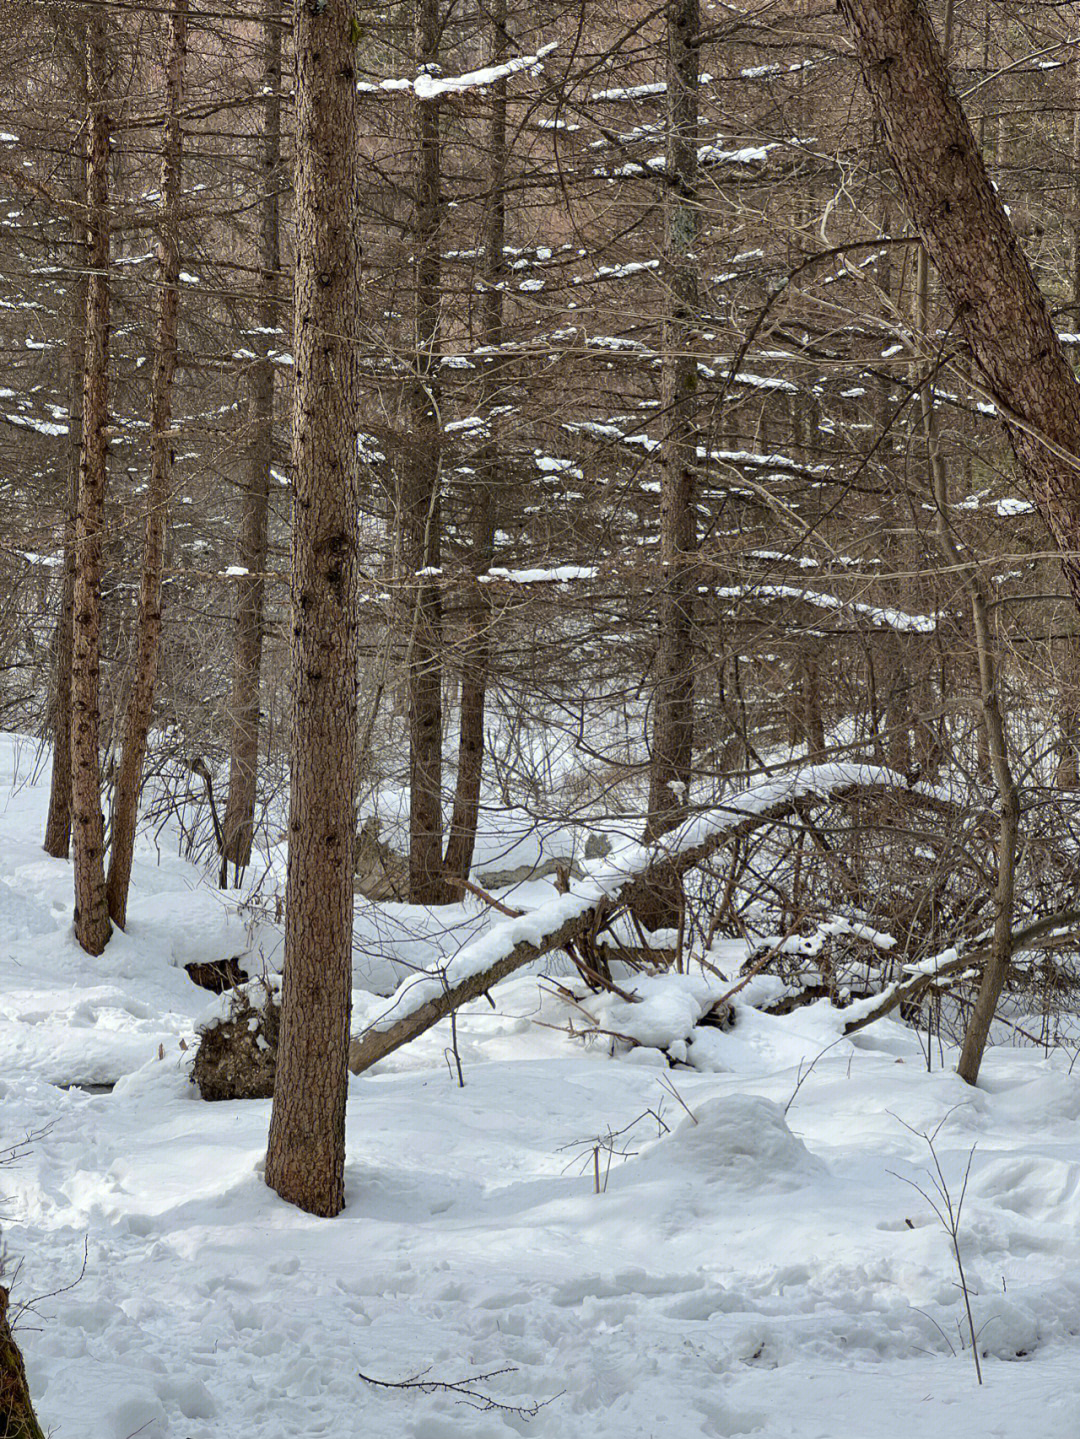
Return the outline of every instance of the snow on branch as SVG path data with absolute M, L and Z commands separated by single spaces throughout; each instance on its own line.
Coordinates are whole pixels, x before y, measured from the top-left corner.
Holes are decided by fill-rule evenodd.
M 876 625 L 907 633 L 933 633 L 937 627 L 935 617 L 909 614 L 895 609 L 878 607 L 854 600 L 845 600 L 830 594 L 807 590 L 797 586 L 781 584 L 760 585 L 748 584 L 718 588 L 712 592 L 719 598 L 789 599 L 806 603 L 820 608 L 840 611 L 849 610 L 863 616 Z
M 369 1013 L 364 1029 L 350 1041 L 349 1068 L 358 1074 L 517 970 L 597 927 L 619 907 L 632 907 L 661 883 L 682 875 L 728 843 L 762 826 L 793 815 L 804 800 L 837 801 L 860 791 L 909 789 L 906 779 L 885 767 L 860 764 L 837 763 L 806 767 L 796 773 L 760 782 L 691 818 L 651 845 L 628 840 L 604 858 L 589 863 L 584 879 L 526 914 L 502 920 L 461 948 L 448 962 L 411 976 Z
M 440 76 L 429 69 L 415 77 L 392 78 L 373 83 L 361 81 L 356 88 L 363 93 L 373 93 L 397 91 L 410 91 L 420 100 L 433 100 L 447 94 L 484 89 L 518 72 L 540 73 L 543 59 L 557 47 L 557 42 L 552 42 L 541 47 L 535 54 L 516 57 L 498 65 L 485 67 L 456 76 Z

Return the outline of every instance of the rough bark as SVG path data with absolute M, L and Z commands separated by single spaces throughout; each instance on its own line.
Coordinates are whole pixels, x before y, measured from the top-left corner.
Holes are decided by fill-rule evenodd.
M 280 267 L 281 99 L 281 0 L 267 0 L 263 47 L 261 154 L 264 192 L 261 200 L 258 242 L 256 331 L 251 346 L 258 356 L 251 366 L 248 414 L 249 439 L 246 458 L 246 487 L 238 559 L 244 573 L 236 581 L 236 635 L 230 715 L 231 727 L 228 791 L 223 824 L 222 887 L 226 885 L 229 862 L 240 872 L 250 863 L 254 826 L 260 730 L 260 696 L 269 495 L 273 440 L 275 368 L 269 356 L 278 322 L 278 290 Z
M 101 609 L 100 588 L 102 530 L 107 469 L 108 383 L 110 320 L 109 150 L 111 77 L 104 9 L 90 5 L 87 12 L 87 134 L 88 264 L 86 342 L 83 371 L 83 420 L 76 527 L 76 563 L 72 636 L 72 833 L 75 934 L 82 947 L 91 954 L 102 953 L 111 931 L 105 888 L 104 855 L 104 823 L 101 804 L 99 682 Z
M 651 740 L 649 811 L 646 838 L 654 838 L 685 815 L 692 775 L 693 747 L 693 614 L 696 579 L 690 557 L 695 547 L 694 503 L 697 437 L 697 365 L 691 341 L 699 312 L 696 245 L 698 232 L 699 0 L 668 0 L 666 11 L 667 79 L 667 135 L 664 202 L 664 260 L 662 271 L 667 291 L 663 331 L 662 409 L 665 427 L 661 451 L 661 558 L 663 577 L 658 603 L 658 640 Z
M 121 752 L 113 793 L 110 856 L 106 888 L 109 916 L 119 928 L 125 925 L 144 760 L 156 686 L 161 639 L 164 551 L 172 469 L 172 393 L 176 365 L 180 259 L 177 214 L 181 198 L 182 138 L 181 114 L 184 96 L 187 49 L 188 0 L 173 0 L 166 63 L 166 120 L 163 134 L 160 179 L 162 218 L 158 233 L 156 274 L 158 306 L 150 400 L 150 467 L 133 673 L 124 722 Z
M 88 266 L 85 227 L 76 221 L 72 228 L 72 255 L 71 316 L 69 338 L 69 399 L 67 455 L 68 481 L 63 534 L 63 574 L 58 618 L 53 640 L 53 686 L 50 721 L 53 743 L 53 762 L 44 843 L 45 851 L 56 858 L 67 858 L 70 846 L 72 786 L 71 738 L 72 726 L 72 672 L 75 582 L 76 574 L 76 524 L 82 432 L 83 366 L 86 347 L 87 279 Z M 85 155 L 80 155 L 76 162 L 75 197 L 86 203 Z
M 285 1199 L 316 1215 L 331 1216 L 343 1208 L 348 1029 L 351 995 L 352 881 L 357 775 L 358 454 L 360 305 L 359 181 L 360 145 L 355 66 L 355 17 L 345 0 L 296 8 L 296 262 L 294 288 L 293 534 L 291 560 L 293 719 L 286 918 L 280 1042 L 266 1164 L 266 1182 Z
M 414 99 L 416 183 L 412 241 L 415 248 L 415 293 L 414 374 L 408 399 L 410 436 L 401 489 L 403 588 L 407 634 L 406 668 L 409 702 L 410 748 L 410 900 L 415 903 L 444 903 L 456 897 L 444 880 L 442 837 L 442 606 L 437 570 L 441 562 L 441 427 L 438 398 L 441 280 L 441 107 L 436 99 Z M 416 0 L 415 20 L 417 69 L 437 64 L 440 27 L 438 0 Z
M 1062 564 L 1073 598 L 1080 601 L 1080 392 L 1031 269 L 991 183 L 972 129 L 949 85 L 946 63 L 923 0 L 839 0 L 839 8 L 850 28 L 864 81 L 878 115 L 911 217 L 933 261 L 975 361 L 977 374 L 1000 408 L 1018 460 L 1038 508 L 1062 550 Z
M 0 1284 L 0 1432 L 4 1439 L 46 1439 L 36 1417 L 30 1396 L 22 1356 L 11 1329 L 8 1317 L 9 1293 L 6 1287 Z
M 474 582 L 468 593 L 463 635 L 458 760 L 454 801 L 444 863 L 444 874 L 467 880 L 472 866 L 479 812 L 484 756 L 484 720 L 489 666 L 491 613 L 483 586 Z M 507 143 L 507 82 L 503 78 L 489 90 L 488 172 L 482 224 L 483 250 L 481 317 L 481 345 L 497 352 L 504 339 L 503 309 L 506 263 L 505 259 Z M 472 568 L 474 578 L 490 569 L 494 552 L 496 501 L 502 477 L 498 418 L 492 413 L 497 403 L 499 365 L 491 359 L 484 370 L 480 413 L 485 417 L 493 438 L 481 456 L 472 485 Z M 489 63 L 498 67 L 509 55 L 506 0 L 494 0 L 490 13 L 491 40 Z

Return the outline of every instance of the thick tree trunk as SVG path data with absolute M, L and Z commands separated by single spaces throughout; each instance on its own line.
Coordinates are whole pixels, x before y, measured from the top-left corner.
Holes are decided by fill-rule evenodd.
M 76 527 L 76 570 L 74 592 L 72 658 L 72 840 L 75 896 L 74 923 L 77 940 L 88 953 L 101 954 L 111 932 L 105 888 L 104 855 L 104 822 L 101 803 L 99 683 L 101 606 L 100 587 L 101 550 L 107 465 L 108 385 L 110 314 L 110 247 L 108 182 L 111 78 L 104 8 L 89 5 L 87 16 L 87 147 L 88 265 L 86 344 L 83 372 L 83 420 Z
M 838 0 L 854 40 L 863 77 L 882 125 L 910 214 L 933 261 L 976 363 L 977 373 L 1001 409 L 1013 447 L 1037 505 L 1062 550 L 1065 576 L 1075 599 L 1080 602 L 1080 393 L 1032 271 L 988 176 L 972 130 L 949 84 L 946 64 L 923 0 Z
M 231 730 L 228 792 L 223 823 L 222 888 L 226 883 L 229 862 L 240 872 L 251 862 L 259 752 L 261 665 L 264 630 L 264 604 L 270 476 L 273 447 L 275 368 L 269 356 L 278 322 L 278 289 L 280 270 L 281 101 L 281 0 L 267 0 L 262 79 L 262 163 L 264 192 L 261 203 L 257 263 L 258 302 L 252 347 L 258 355 L 251 368 L 248 419 L 250 436 L 246 459 L 246 489 L 239 550 L 239 567 L 245 572 L 237 580 L 236 636 L 231 706 Z
M 409 398 L 410 446 L 402 482 L 401 513 L 410 730 L 410 900 L 414 903 L 442 903 L 457 897 L 446 883 L 443 868 L 442 831 L 442 612 L 438 571 L 441 563 L 441 427 L 438 398 L 441 268 L 441 114 L 437 99 L 414 99 L 417 174 L 413 242 L 415 249 L 415 373 Z M 439 0 L 416 0 L 415 30 L 418 69 L 437 64 L 439 29 Z
M 284 1198 L 312 1213 L 330 1217 L 344 1206 L 346 1070 L 352 974 L 353 862 L 357 776 L 358 443 L 360 310 L 359 171 L 361 151 L 355 69 L 355 18 L 346 0 L 326 0 L 296 8 L 296 264 L 295 268 L 292 595 L 293 731 L 283 995 L 278 1059 L 266 1165 L 266 1182 Z
M 109 915 L 117 926 L 125 925 L 143 768 L 159 663 L 165 537 L 172 466 L 172 392 L 176 364 L 180 261 L 177 216 L 181 193 L 182 141 L 181 115 L 184 93 L 187 46 L 188 0 L 173 0 L 166 65 L 166 120 L 163 138 L 160 180 L 162 220 L 158 236 L 157 276 L 158 310 L 150 402 L 151 452 L 142 571 L 140 582 L 134 671 L 124 724 L 121 753 L 114 789 L 107 891 Z
M 8 1317 L 9 1297 L 7 1288 L 0 1284 L 0 1434 L 6 1439 L 46 1439 L 35 1415 L 29 1392 L 22 1355 L 12 1333 Z
M 87 288 L 88 259 L 84 225 L 73 225 L 72 247 L 71 324 L 69 339 L 69 401 L 67 457 L 68 481 L 63 540 L 63 573 L 59 613 L 53 641 L 53 688 L 50 721 L 53 743 L 53 763 L 44 844 L 46 852 L 57 858 L 67 858 L 70 846 L 72 785 L 71 741 L 72 733 L 72 669 L 76 556 L 76 525 L 82 433 L 83 369 L 86 346 Z M 85 154 L 77 160 L 76 199 L 86 203 Z
M 500 371 L 497 358 L 486 362 L 480 412 L 491 430 L 491 440 L 480 458 L 477 475 L 472 478 L 472 566 L 474 581 L 468 594 L 462 650 L 458 761 L 454 801 L 444 864 L 445 874 L 468 880 L 474 854 L 483 773 L 485 704 L 490 660 L 491 610 L 476 577 L 490 569 L 494 552 L 496 502 L 502 475 L 498 419 L 495 413 Z M 506 266 L 505 255 L 507 144 L 507 86 L 505 78 L 491 87 L 488 93 L 491 109 L 488 133 L 488 188 L 483 211 L 483 253 L 481 315 L 481 343 L 496 352 L 504 340 L 503 305 Z M 491 41 L 489 63 L 498 67 L 509 55 L 506 0 L 494 0 L 490 12 Z
M 697 432 L 697 366 L 691 338 L 699 315 L 697 267 L 698 204 L 699 0 L 668 0 L 666 15 L 667 71 L 667 138 L 664 204 L 664 261 L 662 273 L 667 289 L 663 342 L 662 407 L 665 428 L 661 452 L 661 558 L 663 573 L 658 605 L 658 641 L 651 741 L 649 813 L 645 839 L 653 839 L 685 815 L 692 775 L 694 690 L 692 638 L 696 578 L 691 559 L 696 543 L 694 508 Z

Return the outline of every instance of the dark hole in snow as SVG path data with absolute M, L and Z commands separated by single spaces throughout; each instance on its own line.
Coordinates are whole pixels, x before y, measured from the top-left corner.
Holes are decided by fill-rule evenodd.
M 195 984 L 214 993 L 219 994 L 238 987 L 249 979 L 249 974 L 240 967 L 238 955 L 221 960 L 188 963 L 184 967 L 186 972 Z

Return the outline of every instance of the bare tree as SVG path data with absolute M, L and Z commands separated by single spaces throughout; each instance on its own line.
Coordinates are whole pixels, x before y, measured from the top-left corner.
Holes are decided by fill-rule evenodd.
M 150 469 L 133 675 L 113 796 L 107 893 L 110 918 L 123 929 L 125 923 L 142 775 L 157 678 L 161 633 L 162 584 L 167 513 L 170 498 L 173 438 L 171 433 L 173 381 L 176 366 L 180 260 L 177 215 L 181 192 L 182 144 L 181 112 L 183 107 L 187 48 L 188 0 L 173 0 L 165 71 L 166 115 L 162 146 L 160 185 L 162 217 L 158 235 L 157 283 L 158 307 L 150 401 Z
M 107 469 L 110 297 L 109 141 L 112 75 L 107 32 L 107 11 L 91 4 L 87 18 L 87 134 L 88 266 L 86 342 L 83 378 L 83 420 L 76 530 L 77 559 L 74 592 L 72 681 L 72 835 L 75 895 L 74 924 L 79 944 L 92 955 L 102 953 L 111 932 L 104 873 L 104 821 L 101 806 L 99 679 L 101 611 L 100 579 L 102 530 Z
M 346 1069 L 352 977 L 353 861 L 357 775 L 357 686 L 358 468 L 360 265 L 358 198 L 360 155 L 355 63 L 357 22 L 346 0 L 329 0 L 296 10 L 296 226 L 292 588 L 293 731 L 283 992 L 280 1042 L 266 1164 L 266 1182 L 284 1198 L 319 1216 L 337 1214 L 344 1204 Z
M 263 192 L 260 201 L 256 264 L 257 309 L 253 346 L 257 355 L 250 368 L 248 416 L 249 437 L 245 461 L 246 476 L 239 556 L 240 575 L 237 580 L 236 639 L 230 710 L 231 728 L 228 793 L 223 821 L 222 887 L 229 862 L 239 871 L 249 865 L 253 838 L 260 732 L 260 698 L 264 619 L 270 472 L 273 452 L 274 366 L 270 356 L 279 319 L 281 143 L 281 0 L 266 0 L 262 70 L 261 163 Z
M 923 0 L 839 0 L 854 37 L 864 80 L 876 107 L 912 217 L 939 272 L 973 354 L 980 377 L 1000 411 L 1039 508 L 1062 548 L 1064 570 L 1075 600 L 1080 602 L 1080 390 L 1059 342 L 1045 302 L 985 168 L 972 130 L 949 84 L 946 59 L 936 39 Z M 1016 837 L 1019 821 L 1019 800 L 1009 764 L 985 594 L 976 575 L 968 577 L 977 637 L 984 714 L 991 761 L 1002 804 L 996 897 L 995 940 L 961 1054 L 960 1075 L 974 1084 L 1006 974 L 1010 955 Z M 965 568 L 947 529 L 943 472 L 934 468 L 942 545 L 949 562 Z M 933 467 L 936 451 L 932 407 L 924 390 L 923 411 Z
M 494 549 L 496 506 L 503 475 L 499 419 L 495 414 L 501 370 L 497 356 L 504 339 L 504 299 L 507 269 L 505 256 L 508 152 L 507 131 L 507 81 L 504 75 L 489 88 L 490 112 L 487 137 L 487 187 L 483 202 L 480 341 L 486 353 L 481 410 L 492 436 L 479 455 L 478 473 L 471 477 L 471 559 L 472 581 L 467 596 L 462 651 L 458 762 L 454 801 L 444 865 L 446 874 L 468 880 L 475 846 L 483 772 L 485 705 L 491 654 L 491 614 L 479 577 L 491 567 Z M 506 0 L 493 0 L 488 13 L 490 35 L 489 63 L 496 68 L 504 64 L 509 52 Z
M 441 903 L 453 897 L 443 874 L 442 765 L 443 718 L 442 707 L 442 605 L 438 573 L 441 562 L 442 422 L 439 403 L 439 366 L 442 331 L 441 302 L 442 189 L 441 106 L 437 98 L 417 95 L 414 100 L 416 169 L 413 232 L 415 251 L 415 347 L 408 398 L 409 436 L 400 491 L 401 554 L 410 732 L 410 900 L 415 903 Z M 417 68 L 424 74 L 438 65 L 440 31 L 439 0 L 416 0 L 415 29 Z
M 697 466 L 697 361 L 692 340 L 699 317 L 697 236 L 699 231 L 698 155 L 700 69 L 699 0 L 669 0 L 665 11 L 667 148 L 664 172 L 664 234 L 663 269 L 667 306 L 663 324 L 661 402 L 664 428 L 661 456 L 661 577 L 651 749 L 648 838 L 654 838 L 686 812 L 693 764 L 693 614 L 697 583 L 691 556 L 695 547 L 695 474 Z

